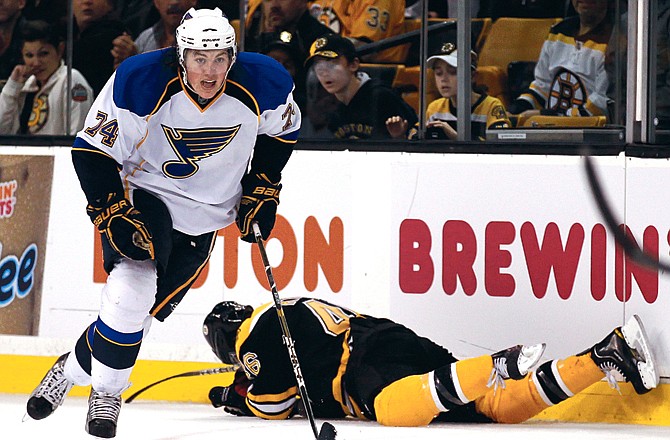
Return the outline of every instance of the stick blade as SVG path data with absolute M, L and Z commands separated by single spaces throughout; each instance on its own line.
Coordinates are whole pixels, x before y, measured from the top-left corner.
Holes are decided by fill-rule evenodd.
M 321 429 L 318 436 L 318 440 L 335 440 L 336 438 L 337 432 L 334 426 L 328 422 L 324 422 L 322 425 Z

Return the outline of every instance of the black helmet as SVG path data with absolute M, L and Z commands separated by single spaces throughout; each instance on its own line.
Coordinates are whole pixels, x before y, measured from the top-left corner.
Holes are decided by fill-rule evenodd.
M 243 321 L 250 317 L 253 312 L 253 307 L 246 305 L 242 305 L 232 301 L 226 301 L 217 304 L 207 316 L 204 321 L 203 326 L 203 333 L 206 339 L 216 356 L 225 364 L 234 365 L 239 363 L 235 351 L 235 343 L 237 331 L 241 325 Z

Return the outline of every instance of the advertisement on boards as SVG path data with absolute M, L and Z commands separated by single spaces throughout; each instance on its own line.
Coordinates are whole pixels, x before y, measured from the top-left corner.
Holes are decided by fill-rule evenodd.
M 392 175 L 404 178 L 394 180 L 391 236 L 393 240 L 390 265 L 392 273 L 391 314 L 397 319 L 446 346 L 462 358 L 494 352 L 512 345 L 547 342 L 547 357 L 560 357 L 583 351 L 635 313 L 641 316 L 662 348 L 667 325 L 664 312 L 669 305 L 670 276 L 656 270 L 641 266 L 628 259 L 605 226 L 594 201 L 579 157 L 525 157 L 518 156 L 461 163 L 398 162 Z M 657 258 L 667 258 L 670 253 L 670 213 L 666 207 L 648 202 L 662 199 L 657 182 L 663 180 L 661 167 L 649 168 L 643 160 L 632 161 L 621 157 L 597 158 L 602 182 L 623 229 L 643 248 Z M 659 349 L 659 356 L 666 365 L 667 350 Z
M 38 330 L 42 292 L 42 277 L 45 258 L 53 167 L 53 156 L 0 155 L 0 334 L 27 335 L 36 335 Z

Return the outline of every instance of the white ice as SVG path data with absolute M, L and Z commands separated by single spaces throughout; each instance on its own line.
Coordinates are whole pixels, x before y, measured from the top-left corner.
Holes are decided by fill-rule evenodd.
M 183 404 L 139 400 L 122 406 L 116 440 L 255 440 L 314 439 L 308 420 L 300 418 L 284 421 L 269 421 L 253 418 L 231 416 L 220 410 L 204 404 Z M 384 427 L 372 422 L 348 419 L 329 421 L 337 428 L 337 440 L 382 440 L 417 439 L 421 440 L 476 439 L 515 440 L 522 438 L 542 440 L 590 439 L 624 440 L 629 439 L 670 439 L 670 427 L 631 425 L 530 422 L 518 425 L 500 425 L 434 424 L 427 427 L 415 428 Z M 0 394 L 0 438 L 16 440 L 46 440 L 50 439 L 91 440 L 97 439 L 85 433 L 84 428 L 87 405 L 84 397 L 69 397 L 61 408 L 45 420 L 37 421 L 30 419 L 24 421 L 26 395 Z M 319 427 L 324 420 L 316 420 Z

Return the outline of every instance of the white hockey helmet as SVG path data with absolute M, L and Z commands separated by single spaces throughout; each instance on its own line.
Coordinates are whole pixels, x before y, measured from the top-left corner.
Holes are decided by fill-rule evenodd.
M 213 50 L 230 49 L 231 59 L 231 66 L 235 61 L 237 52 L 235 31 L 226 17 L 218 7 L 211 9 L 200 9 L 190 8 L 184 15 L 180 24 L 176 30 L 176 38 L 178 57 L 180 65 L 185 69 L 184 58 L 186 49 L 203 50 Z

